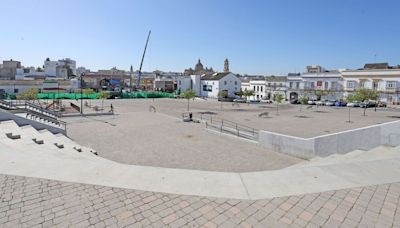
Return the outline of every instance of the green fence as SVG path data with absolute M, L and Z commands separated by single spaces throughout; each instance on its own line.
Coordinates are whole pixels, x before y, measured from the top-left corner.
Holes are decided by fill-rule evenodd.
M 37 98 L 40 99 L 81 99 L 81 97 L 84 99 L 95 99 L 98 97 L 99 93 L 87 94 L 73 93 L 38 93 Z
M 120 96 L 123 98 L 175 98 L 175 95 L 171 93 L 159 92 L 133 92 L 129 93 L 124 93 Z
M 133 92 L 129 93 L 124 93 L 118 94 L 114 93 L 110 93 L 112 96 L 126 99 L 135 98 L 175 98 L 175 95 L 171 93 L 159 92 Z M 37 96 L 38 99 L 81 99 L 81 94 L 79 93 L 39 93 Z M 92 94 L 82 94 L 82 98 L 85 99 L 96 99 L 99 95 L 99 93 L 94 93 Z

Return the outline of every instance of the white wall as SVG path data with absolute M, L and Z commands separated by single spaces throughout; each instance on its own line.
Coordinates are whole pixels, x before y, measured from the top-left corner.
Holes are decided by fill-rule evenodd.
M 229 74 L 219 80 L 201 80 L 201 96 L 206 97 L 214 98 L 218 98 L 218 94 L 220 91 L 227 90 L 228 92 L 228 97 L 236 97 L 235 92 L 237 92 L 241 90 L 241 83 L 240 79 L 230 72 Z M 208 86 L 212 88 L 211 91 L 205 91 L 204 89 L 204 85 Z
M 218 91 L 228 90 L 228 97 L 234 97 L 236 96 L 235 93 L 236 92 L 240 91 L 241 87 L 241 83 L 240 79 L 235 76 L 235 75 L 231 73 L 219 80 L 219 86 Z M 217 91 L 217 95 L 218 97 L 218 93 Z
M 199 75 L 192 75 L 190 76 L 191 80 L 191 83 L 192 89 L 196 94 L 196 96 L 200 96 L 201 92 L 201 76 Z
M 184 77 L 186 78 L 178 78 L 177 81 L 177 90 L 178 88 L 181 92 L 181 93 L 186 91 L 192 88 L 191 84 L 192 86 L 192 79 L 188 77 Z
M 201 80 L 201 96 L 204 97 L 216 98 L 218 97 L 219 87 L 219 81 L 215 80 Z M 207 87 L 211 87 L 211 91 L 205 91 L 204 88 L 205 84 Z

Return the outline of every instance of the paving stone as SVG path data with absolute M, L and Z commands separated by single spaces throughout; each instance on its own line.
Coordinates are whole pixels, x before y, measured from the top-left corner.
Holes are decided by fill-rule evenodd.
M 399 227 L 400 221 L 399 199 L 400 195 L 400 183 L 389 184 L 303 195 L 253 201 L 249 200 L 236 200 L 167 194 L 63 182 L 33 178 L 4 175 L 0 175 L 0 227 L 132 227 L 255 227 Z

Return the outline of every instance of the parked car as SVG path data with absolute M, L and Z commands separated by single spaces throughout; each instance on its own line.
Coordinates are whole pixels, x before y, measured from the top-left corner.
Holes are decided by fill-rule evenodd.
M 309 100 L 307 103 L 310 105 L 315 105 L 316 103 L 315 102 L 317 101 L 313 100 Z
M 325 104 L 325 106 L 334 106 L 335 105 L 335 101 L 326 101 Z
M 377 107 L 387 107 L 387 103 L 382 101 L 380 101 L 379 103 L 378 101 Z
M 234 99 L 233 102 L 240 103 L 246 103 L 246 99 L 242 98 L 236 98 L 238 99 Z
M 270 104 L 274 102 L 271 100 L 267 100 L 261 99 L 260 101 L 261 103 L 265 103 Z
M 319 106 L 325 105 L 325 101 L 323 100 L 319 100 L 321 101 L 316 101 L 315 104 Z
M 247 102 L 252 103 L 260 103 L 260 100 L 250 100 Z
M 336 103 L 335 101 L 335 106 L 338 107 L 344 107 L 348 104 L 346 102 L 342 101 L 337 101 Z
M 347 107 L 360 107 L 360 102 L 356 101 L 348 103 L 347 102 Z
M 222 98 L 218 98 L 218 101 L 231 102 L 233 102 L 234 99 L 230 97 L 222 97 L 224 98 L 220 97 Z
M 361 108 L 366 108 L 375 107 L 377 106 L 377 102 L 375 101 L 363 101 L 365 102 L 361 102 L 360 105 Z

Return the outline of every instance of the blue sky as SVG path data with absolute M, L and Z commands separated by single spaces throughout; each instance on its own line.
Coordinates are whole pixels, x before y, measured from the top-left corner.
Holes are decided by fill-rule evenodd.
M 289 72 L 304 71 L 306 65 L 319 64 L 329 69 L 362 67 L 364 63 L 373 62 L 375 58 L 379 62 L 388 62 L 393 65 L 400 64 L 400 0 L 278 0 L 274 1 L 262 0 L 257 1 L 211 0 L 141 0 L 71 0 L 67 1 L 47 0 L 0 0 L 1 9 L 0 20 L 1 31 L 0 38 L 0 60 L 13 58 L 21 61 L 26 66 L 41 66 L 45 58 L 58 59 L 69 57 L 76 60 L 78 66 L 84 66 L 92 70 L 115 67 L 128 70 L 131 64 L 138 69 L 148 30 L 152 31 L 143 70 L 183 71 L 186 67 L 193 67 L 199 57 L 205 66 L 211 66 L 216 70 L 222 71 L 224 58 L 229 57 L 231 70 L 236 73 L 259 74 L 285 74 Z

